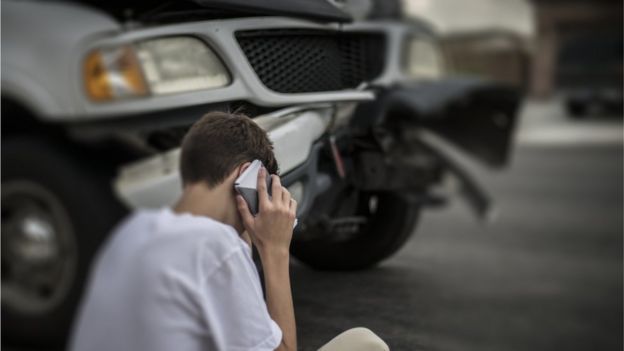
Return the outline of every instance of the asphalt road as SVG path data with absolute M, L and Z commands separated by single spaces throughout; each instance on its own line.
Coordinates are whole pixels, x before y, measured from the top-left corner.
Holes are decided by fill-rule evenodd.
M 395 350 L 622 350 L 622 276 L 622 120 L 594 120 L 571 122 L 547 106 L 531 106 L 525 113 L 512 166 L 502 173 L 481 172 L 480 176 L 496 200 L 499 214 L 497 220 L 487 225 L 480 224 L 461 202 L 455 201 L 447 209 L 426 211 L 410 242 L 397 254 L 373 270 L 351 273 L 316 272 L 296 263 L 293 268 L 294 293 L 300 343 L 302 350 L 315 350 L 335 335 L 351 327 L 366 326 L 383 338 Z M 555 138 L 541 138 L 549 133 Z

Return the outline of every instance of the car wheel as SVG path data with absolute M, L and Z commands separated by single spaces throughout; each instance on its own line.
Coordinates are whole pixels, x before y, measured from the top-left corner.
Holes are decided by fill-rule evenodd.
M 295 231 L 291 247 L 291 254 L 302 262 L 314 268 L 324 270 L 355 270 L 369 268 L 395 253 L 407 240 L 413 231 L 419 216 L 419 207 L 411 202 L 408 198 L 400 194 L 391 192 L 363 192 L 352 189 L 341 196 L 327 218 L 312 226 L 303 226 Z
M 2 141 L 2 228 L 1 236 L 2 250 L 2 321 L 3 343 L 24 346 L 62 346 L 66 340 L 89 266 L 95 251 L 108 232 L 124 211 L 121 205 L 113 199 L 109 186 L 101 176 L 85 168 L 78 160 L 71 157 L 69 152 L 50 142 L 29 137 L 20 137 Z

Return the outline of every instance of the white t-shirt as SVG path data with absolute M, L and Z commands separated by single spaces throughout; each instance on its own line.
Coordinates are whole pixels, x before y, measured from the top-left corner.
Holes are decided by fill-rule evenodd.
M 251 250 L 232 227 L 208 218 L 186 214 L 178 215 L 167 209 L 150 211 L 140 211 L 131 216 L 119 227 L 99 253 L 75 323 L 70 349 L 76 351 L 203 350 L 274 350 L 281 342 L 282 332 L 270 317 L 263 297 L 258 274 L 251 257 Z

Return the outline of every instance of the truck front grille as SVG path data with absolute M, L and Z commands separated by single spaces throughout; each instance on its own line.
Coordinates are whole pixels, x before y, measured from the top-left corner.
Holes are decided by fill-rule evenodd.
M 382 73 L 384 59 L 384 36 L 377 33 L 350 33 L 319 30 L 279 29 L 281 30 L 261 30 L 236 32 L 236 38 L 249 62 L 264 85 L 274 91 L 282 93 L 298 93 L 332 91 L 356 88 L 362 83 L 373 79 Z

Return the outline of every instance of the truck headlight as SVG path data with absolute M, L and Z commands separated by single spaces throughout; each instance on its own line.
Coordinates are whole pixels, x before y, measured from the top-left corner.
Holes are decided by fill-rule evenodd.
M 99 102 L 125 98 L 176 93 L 215 88 L 225 86 L 230 83 L 229 74 L 216 54 L 201 40 L 191 37 L 168 37 L 142 41 L 116 48 L 104 49 L 97 50 L 88 55 L 84 65 L 84 77 L 87 94 L 91 100 Z
M 442 55 L 436 44 L 431 40 L 420 38 L 410 38 L 407 42 L 406 49 L 405 68 L 406 72 L 410 77 L 418 79 L 426 79 L 428 80 L 441 78 L 444 73 L 444 64 Z
M 221 87 L 227 85 L 230 81 L 227 71 L 215 53 L 201 41 L 192 37 L 171 37 L 138 42 L 137 47 L 138 55 L 151 90 L 155 94 L 164 94 Z

